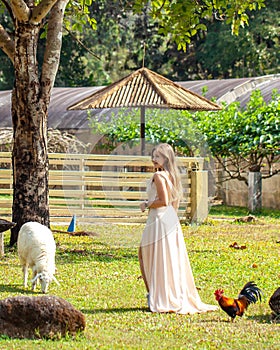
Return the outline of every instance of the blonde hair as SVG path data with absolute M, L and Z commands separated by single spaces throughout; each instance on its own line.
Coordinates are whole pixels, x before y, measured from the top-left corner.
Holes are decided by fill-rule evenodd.
M 164 158 L 164 162 L 163 166 L 165 170 L 169 173 L 171 182 L 172 182 L 173 186 L 172 193 L 171 192 L 172 198 L 172 200 L 180 200 L 182 196 L 183 191 L 181 181 L 180 172 L 176 162 L 175 154 L 173 148 L 169 144 L 165 143 L 161 143 L 153 148 L 151 155 L 153 157 L 154 152 L 156 151 Z

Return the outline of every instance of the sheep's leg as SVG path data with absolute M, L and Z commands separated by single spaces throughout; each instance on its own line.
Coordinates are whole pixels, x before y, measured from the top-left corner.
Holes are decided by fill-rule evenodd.
M 35 291 L 36 287 L 37 281 L 36 281 L 32 283 L 32 291 Z
M 35 270 L 33 270 L 33 273 L 32 282 L 33 280 L 32 285 L 32 291 L 34 291 L 36 287 L 37 283 L 37 280 L 39 280 L 34 278 L 37 276 L 37 271 Z
M 28 265 L 24 265 L 22 266 L 23 276 L 24 285 L 25 289 L 27 287 L 28 279 Z

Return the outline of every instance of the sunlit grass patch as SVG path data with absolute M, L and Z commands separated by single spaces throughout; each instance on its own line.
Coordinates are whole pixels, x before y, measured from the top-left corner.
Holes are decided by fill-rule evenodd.
M 183 225 L 183 231 L 197 287 L 202 300 L 208 303 L 216 304 L 213 292 L 218 288 L 223 288 L 227 296 L 236 297 L 245 283 L 253 279 L 265 293 L 262 302 L 250 306 L 242 319 L 237 317 L 233 324 L 222 310 L 205 314 L 193 315 L 153 314 L 148 311 L 146 300 L 146 294 L 138 263 L 137 252 L 144 225 L 96 225 L 80 226 L 77 217 L 77 230 L 94 233 L 88 236 L 72 236 L 67 232 L 67 227 L 59 226 L 51 227 L 65 233 L 54 233 L 57 246 L 56 258 L 58 286 L 54 283 L 50 285 L 49 294 L 60 296 L 71 303 L 85 314 L 87 324 L 85 332 L 76 339 L 63 339 L 55 341 L 39 340 L 13 340 L 0 336 L 0 349 L 167 349 L 248 349 L 280 349 L 279 323 L 272 323 L 270 317 L 271 311 L 268 304 L 269 297 L 279 285 L 280 220 L 273 214 L 256 217 L 259 222 L 238 224 L 233 222 L 236 217 L 241 217 L 246 213 L 238 210 L 230 219 L 212 219 L 210 213 L 209 220 L 214 220 L 201 225 Z M 5 233 L 5 256 L 1 258 L 0 293 L 1 299 L 18 295 L 36 295 L 40 293 L 32 293 L 30 282 L 27 290 L 22 287 L 22 275 L 16 249 L 8 249 L 8 233 Z M 236 241 L 237 247 L 231 247 Z

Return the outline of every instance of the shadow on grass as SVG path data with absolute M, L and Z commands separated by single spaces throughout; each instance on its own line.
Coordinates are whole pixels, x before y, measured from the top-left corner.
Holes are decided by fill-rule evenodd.
M 262 314 L 260 315 L 248 316 L 247 318 L 251 320 L 257 321 L 257 322 L 265 324 L 268 323 L 266 324 L 276 323 L 280 323 L 280 318 L 273 320 L 272 319 L 271 314 Z
M 245 216 L 251 214 L 248 209 L 249 208 L 243 207 L 234 206 L 218 205 L 212 205 L 210 209 L 209 214 L 211 216 L 217 216 L 232 217 Z M 254 216 L 258 217 L 262 217 L 279 219 L 280 217 L 280 210 L 262 208 L 262 210 L 258 213 L 253 213 Z
M 61 261 L 61 263 L 77 263 L 85 260 L 83 258 L 91 258 L 99 262 L 110 262 L 114 260 L 118 261 L 127 260 L 139 260 L 136 252 L 131 253 L 128 249 L 120 253 L 118 250 L 102 251 L 83 249 L 72 248 L 74 249 L 63 249 L 65 250 L 60 249 L 57 254 Z M 73 258 L 76 258 L 77 260 L 73 262 Z
M 23 285 L 16 284 L 14 285 L 0 285 L 0 292 L 20 293 L 28 294 L 33 295 L 39 294 L 30 290 L 26 289 L 21 286 Z
M 104 309 L 106 308 L 98 309 L 81 309 L 82 313 L 90 315 L 99 314 L 122 314 L 132 312 L 142 312 L 151 314 L 150 310 L 146 307 L 131 307 L 129 308 L 112 308 Z M 257 322 L 261 324 L 270 324 L 275 323 L 280 324 L 280 316 L 273 321 L 270 314 L 262 314 L 258 315 L 250 316 L 246 317 L 248 321 L 253 321 Z M 231 319 L 226 317 L 222 318 L 218 318 L 213 315 L 213 318 L 202 319 L 193 322 L 196 323 L 219 323 L 234 324 L 238 323 L 239 318 L 236 318 L 232 323 Z M 170 314 L 182 317 L 187 317 L 192 315 L 179 315 L 174 313 L 170 313 Z
M 187 249 L 188 253 L 192 253 L 207 254 L 217 254 L 217 250 L 205 249 L 200 250 L 196 249 Z
M 262 315 L 243 316 L 243 319 L 250 321 L 254 321 L 258 323 L 263 324 L 280 323 L 280 317 L 278 321 L 274 322 L 271 319 L 271 314 L 260 314 Z M 233 322 L 232 322 L 230 317 L 223 317 L 225 318 L 221 318 L 218 320 L 213 320 L 213 322 L 222 322 L 234 324 L 238 323 L 241 319 L 240 317 L 236 317 Z M 209 320 L 202 320 L 202 322 L 209 322 Z
M 98 314 L 102 313 L 107 314 L 113 314 L 117 313 L 121 314 L 129 312 L 135 312 L 139 311 L 144 312 L 150 312 L 148 308 L 146 307 L 134 307 L 136 308 L 130 307 L 132 308 L 112 308 L 104 309 L 106 308 L 98 309 L 81 309 L 81 313 L 82 312 L 85 314 Z

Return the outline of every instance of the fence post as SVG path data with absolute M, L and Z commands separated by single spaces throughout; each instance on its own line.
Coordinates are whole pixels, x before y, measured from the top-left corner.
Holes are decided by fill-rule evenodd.
M 261 172 L 249 172 L 248 177 L 248 208 L 250 212 L 254 213 L 260 211 L 262 208 L 262 176 Z
M 191 212 L 190 214 L 191 218 L 191 222 L 199 224 L 203 222 L 207 218 L 208 212 L 208 171 L 204 170 L 197 170 L 191 172 Z
M 79 164 L 80 180 L 80 181 L 82 184 L 80 187 L 80 188 L 82 195 L 82 202 L 80 207 L 83 211 L 85 207 L 85 183 L 84 185 L 85 175 L 84 177 L 85 165 L 84 167 L 85 160 L 83 156 L 80 160 Z M 84 217 L 84 215 L 81 216 Z

